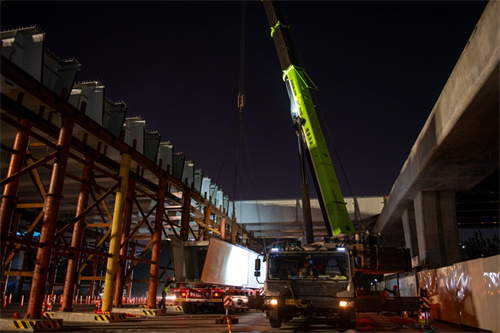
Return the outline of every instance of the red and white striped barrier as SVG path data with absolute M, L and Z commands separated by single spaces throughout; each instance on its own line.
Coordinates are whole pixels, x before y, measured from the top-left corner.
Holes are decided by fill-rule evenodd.
M 430 305 L 430 301 L 428 297 L 420 297 L 420 301 L 422 309 L 425 311 L 430 311 L 431 306 Z

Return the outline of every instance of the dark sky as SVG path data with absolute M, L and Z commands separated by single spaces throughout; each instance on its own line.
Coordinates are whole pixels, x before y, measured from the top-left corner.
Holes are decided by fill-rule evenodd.
M 75 58 L 83 65 L 76 81 L 99 80 L 106 86 L 106 96 L 113 101 L 124 101 L 128 106 L 128 116 L 142 115 L 149 131 L 160 131 L 163 141 L 172 141 L 175 151 L 182 152 L 233 199 L 272 199 L 300 197 L 300 178 L 296 137 L 289 113 L 289 102 L 263 7 L 260 1 L 247 1 L 245 7 L 244 72 L 240 71 L 242 1 L 182 1 L 46 2 L 2 1 L 1 30 L 37 24 L 46 34 L 46 46 L 62 59 Z M 320 90 L 315 94 L 318 113 L 345 196 L 387 195 L 486 5 L 485 1 L 407 1 L 401 2 L 283 1 L 281 7 L 288 24 L 302 65 Z M 240 89 L 246 95 L 243 122 L 246 144 L 240 139 L 242 134 L 238 119 L 237 96 Z M 347 184 L 333 147 L 338 153 L 352 192 Z M 244 85 L 240 88 L 242 73 Z

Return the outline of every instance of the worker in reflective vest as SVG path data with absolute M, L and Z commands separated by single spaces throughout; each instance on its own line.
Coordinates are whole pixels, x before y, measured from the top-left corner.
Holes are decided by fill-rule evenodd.
M 384 289 L 385 293 L 383 294 L 387 295 L 386 298 L 390 292 L 392 295 L 392 297 L 400 297 L 400 293 L 396 284 L 395 286 L 394 284 L 393 289 L 394 290 L 390 290 L 386 288 Z
M 161 306 L 164 310 L 166 307 L 166 297 L 169 293 L 171 286 L 171 280 L 170 276 L 166 276 L 166 281 L 164 285 L 162 291 L 162 295 Z

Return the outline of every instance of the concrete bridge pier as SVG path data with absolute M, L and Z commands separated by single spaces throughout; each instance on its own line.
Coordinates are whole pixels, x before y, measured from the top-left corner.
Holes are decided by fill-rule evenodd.
M 412 256 L 419 255 L 420 265 L 432 268 L 441 267 L 451 265 L 460 261 L 460 255 L 458 243 L 458 231 L 456 218 L 455 197 L 455 191 L 424 191 L 418 193 L 413 200 L 413 207 L 406 210 L 402 216 L 406 245 L 410 250 Z

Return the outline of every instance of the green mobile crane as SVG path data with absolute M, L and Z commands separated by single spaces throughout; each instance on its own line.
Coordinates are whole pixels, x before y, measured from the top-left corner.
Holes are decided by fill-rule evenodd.
M 379 238 L 366 232 L 357 232 L 348 214 L 347 209 L 315 109 L 310 92 L 311 89 L 317 89 L 308 76 L 305 70 L 299 65 L 289 33 L 289 28 L 284 21 L 277 1 L 262 0 L 267 16 L 283 73 L 283 78 L 289 95 L 292 119 L 299 138 L 301 155 L 305 155 L 311 171 L 328 235 L 324 241 L 313 243 L 312 226 L 305 212 L 307 246 L 291 240 L 275 243 L 266 256 L 267 265 L 264 289 L 264 309 L 272 327 L 277 328 L 297 315 L 322 316 L 337 323 L 341 323 L 347 328 L 355 328 L 359 300 L 356 296 L 355 276 L 357 272 L 381 273 L 388 272 L 401 272 L 410 270 L 409 251 L 399 248 L 384 248 L 386 256 L 379 256 Z M 309 207 L 308 190 L 302 165 L 302 192 L 304 209 Z M 256 264 L 256 276 L 260 276 L 260 260 Z M 363 304 L 365 309 L 371 307 Z M 383 301 L 377 299 L 376 303 Z
M 330 155 L 316 112 L 311 95 L 310 90 L 317 89 L 307 74 L 304 68 L 299 65 L 289 33 L 289 28 L 284 21 L 277 2 L 264 0 L 263 2 L 271 30 L 271 34 L 277 51 L 287 90 L 290 99 L 291 115 L 294 125 L 299 136 L 312 173 L 320 204 L 329 236 L 352 233 L 356 231 L 349 217 L 347 210 Z

